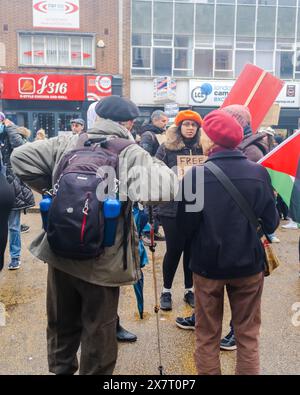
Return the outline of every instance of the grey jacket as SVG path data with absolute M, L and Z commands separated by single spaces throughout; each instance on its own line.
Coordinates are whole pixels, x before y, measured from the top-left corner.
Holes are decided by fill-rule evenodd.
M 32 244 L 30 250 L 34 256 L 62 271 L 93 284 L 112 287 L 131 284 L 137 281 L 140 275 L 140 267 L 138 251 L 138 241 L 132 217 L 131 222 L 127 253 L 128 268 L 124 272 L 123 263 L 123 218 L 119 219 L 116 239 L 114 247 L 106 248 L 100 258 L 83 261 L 73 260 L 60 257 L 54 254 L 48 243 L 46 233 L 42 232 Z M 178 189 L 178 181 L 170 169 L 160 161 L 152 157 L 137 145 L 131 145 L 123 150 L 119 157 L 119 177 L 123 194 L 122 198 L 129 196 L 131 201 L 153 202 L 166 201 L 174 198 Z M 77 144 L 78 136 L 69 137 L 58 137 L 44 141 L 38 141 L 23 146 L 15 150 L 11 159 L 14 170 L 18 176 L 38 192 L 53 187 L 53 178 L 60 160 L 65 152 L 72 150 Z M 131 139 L 130 133 L 122 126 L 112 121 L 100 119 L 95 122 L 94 128 L 88 131 L 89 139 L 104 137 L 118 137 Z M 147 191 L 146 177 L 151 178 L 151 190 Z M 171 188 L 164 188 L 165 184 Z

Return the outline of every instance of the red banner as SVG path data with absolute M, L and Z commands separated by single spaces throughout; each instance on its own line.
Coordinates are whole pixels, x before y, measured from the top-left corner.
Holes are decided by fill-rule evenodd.
M 50 100 L 81 101 L 85 101 L 85 80 L 84 76 L 75 75 L 71 76 L 70 75 L 34 74 L 0 74 L 0 82 L 2 85 L 2 92 L 0 91 L 0 99 L 23 100 Z

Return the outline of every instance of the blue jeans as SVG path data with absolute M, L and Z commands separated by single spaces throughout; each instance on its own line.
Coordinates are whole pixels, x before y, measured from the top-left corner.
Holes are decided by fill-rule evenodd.
M 21 211 L 19 210 L 15 210 L 17 211 L 11 211 L 8 222 L 9 231 L 9 235 L 10 253 L 11 258 L 20 258 L 21 254 L 21 235 L 20 230 L 21 232 L 20 225 Z

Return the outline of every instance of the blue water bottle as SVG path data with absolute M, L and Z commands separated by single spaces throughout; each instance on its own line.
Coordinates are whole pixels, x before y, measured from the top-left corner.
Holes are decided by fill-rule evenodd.
M 112 247 L 115 243 L 116 234 L 118 222 L 119 215 L 120 217 L 122 204 L 118 199 L 113 198 L 109 198 L 104 201 L 103 206 L 103 210 L 105 221 L 104 238 L 103 247 Z
M 51 195 L 47 194 L 45 194 L 44 193 L 43 198 L 40 203 L 40 211 L 42 219 L 43 224 L 43 228 L 47 233 L 48 220 L 48 216 L 50 208 L 52 203 L 52 199 Z

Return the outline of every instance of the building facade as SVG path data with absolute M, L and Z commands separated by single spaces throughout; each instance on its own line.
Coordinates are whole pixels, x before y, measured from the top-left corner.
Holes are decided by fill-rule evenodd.
M 215 107 L 219 106 L 230 90 L 244 66 L 248 63 L 254 64 L 286 81 L 286 85 L 277 100 L 281 107 L 279 126 L 290 129 L 298 128 L 300 97 L 299 85 L 300 79 L 300 0 L 136 0 L 132 0 L 131 65 L 131 96 L 142 108 L 145 115 L 152 111 L 152 109 L 173 100 L 176 90 L 176 102 L 180 108 L 192 107 L 203 115 Z M 204 85 L 209 84 L 211 93 L 203 100 L 197 100 L 195 93 Z M 142 86 L 143 93 L 139 94 Z
M 130 65 L 128 59 L 130 34 L 130 0 L 74 0 L 70 1 L 60 0 L 0 0 L 0 108 L 16 123 L 29 127 L 35 133 L 40 128 L 44 128 L 50 137 L 55 135 L 60 131 L 70 130 L 70 119 L 77 117 L 85 118 L 87 109 L 91 102 L 105 96 L 113 94 L 129 94 Z

